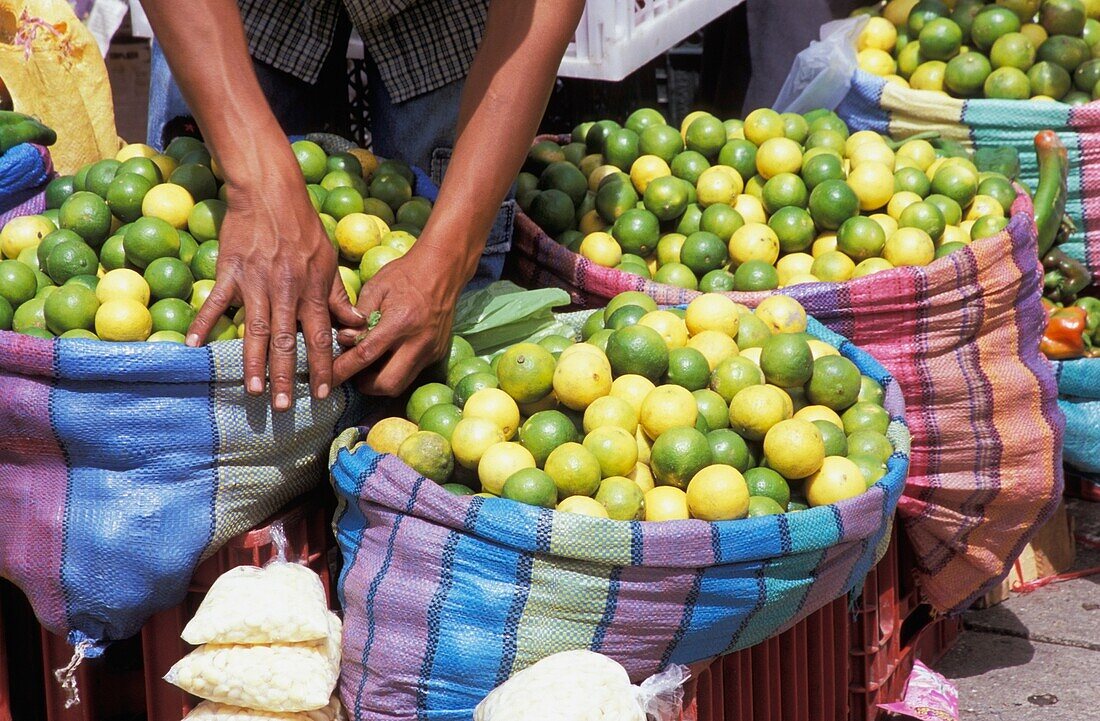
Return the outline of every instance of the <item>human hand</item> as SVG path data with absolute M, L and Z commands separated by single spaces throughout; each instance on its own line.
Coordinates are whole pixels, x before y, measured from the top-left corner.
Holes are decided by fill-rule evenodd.
M 291 171 L 265 177 L 285 179 L 273 188 L 271 183 L 228 186 L 228 209 L 221 229 L 216 284 L 188 330 L 187 345 L 196 346 L 203 344 L 220 316 L 232 305 L 245 307 L 244 374 L 247 393 L 258 396 L 264 392 L 266 371 L 270 368 L 272 407 L 277 411 L 286 411 L 292 406 L 297 348 L 297 325 L 300 321 L 306 345 L 312 395 L 321 400 L 329 395 L 332 385 L 332 314 L 342 326 L 364 322 L 352 306 L 337 272 L 337 256 L 309 200 L 296 165 Z
M 367 318 L 377 311 L 377 325 L 370 327 L 363 321 L 340 330 L 337 338 L 341 344 L 350 347 L 335 360 L 333 370 L 334 382 L 338 384 L 355 376 L 358 390 L 367 395 L 394 396 L 405 390 L 421 371 L 444 355 L 449 347 L 455 304 L 466 279 L 462 270 L 456 270 L 457 263 L 446 265 L 425 245 L 419 241 L 406 255 L 386 265 L 364 285 L 357 304 L 360 314 Z

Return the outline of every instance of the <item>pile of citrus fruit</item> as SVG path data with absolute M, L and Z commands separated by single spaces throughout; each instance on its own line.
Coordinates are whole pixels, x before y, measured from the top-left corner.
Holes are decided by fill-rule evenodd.
M 10 330 L 34 336 L 129 341 L 184 342 L 184 334 L 214 286 L 221 224 L 226 212 L 226 190 L 217 165 L 199 139 L 181 137 L 173 140 L 162 154 L 140 143 L 123 147 L 116 157 L 82 167 L 75 175 L 55 178 L 47 187 L 45 212 L 13 219 L 0 230 L 0 331 Z M 428 219 L 432 203 L 412 194 L 413 174 L 407 164 L 379 160 L 362 149 L 329 155 L 313 141 L 298 141 L 292 145 L 322 224 L 340 255 L 340 273 L 353 303 L 362 286 L 384 265 L 408 251 Z M 215 327 L 210 340 L 226 340 L 240 337 L 243 310 L 234 308 Z
M 742 120 L 722 120 L 703 112 L 690 113 L 677 131 L 654 109 L 641 109 L 630 115 L 623 126 L 609 119 L 577 126 L 568 145 L 542 140 L 530 149 L 527 170 L 518 179 L 517 200 L 526 213 L 549 235 L 593 262 L 670 285 L 709 292 L 767 290 L 816 281 L 840 282 L 899 266 L 923 266 L 973 241 L 1001 232 L 1016 194 L 1008 177 L 994 172 L 981 173 L 966 157 L 946 157 L 924 138 L 897 144 L 870 130 L 853 133 L 833 111 L 816 110 L 803 115 L 759 109 Z
M 1096 0 L 958 0 L 949 3 L 938 0 L 893 0 L 856 11 L 872 16 L 857 40 L 858 62 L 862 69 L 904 86 L 943 93 L 960 98 L 982 97 L 1009 100 L 1046 100 L 1081 105 L 1100 97 L 1100 3 Z
M 858 496 L 883 476 L 894 449 L 886 434 L 890 418 L 883 406 L 883 388 L 833 347 L 806 334 L 806 313 L 798 302 L 786 296 L 770 296 L 753 312 L 720 294 L 702 294 L 684 309 L 663 310 L 641 292 L 622 293 L 585 321 L 580 344 L 560 335 L 513 345 L 488 360 L 475 356 L 468 343 L 456 337 L 449 357 L 437 370 L 439 380 L 419 385 L 409 396 L 405 417 L 388 417 L 373 426 L 364 442 L 377 451 L 395 454 L 411 467 L 455 494 L 500 497 L 547 508 L 619 520 L 727 520 L 800 510 Z

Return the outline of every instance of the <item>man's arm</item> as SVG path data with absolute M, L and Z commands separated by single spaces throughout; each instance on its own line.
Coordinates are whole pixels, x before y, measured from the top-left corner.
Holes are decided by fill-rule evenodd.
M 546 106 L 563 53 L 573 35 L 584 6 L 583 0 L 543 2 L 536 0 L 493 0 L 490 4 L 483 39 L 463 89 L 456 144 L 439 197 L 421 237 L 404 257 L 386 265 L 364 287 L 357 306 L 364 317 L 381 310 L 381 320 L 363 341 L 337 358 L 333 368 L 337 384 L 374 365 L 359 381 L 360 390 L 368 394 L 393 395 L 402 391 L 418 373 L 447 350 L 456 300 L 474 272 L 488 234 L 501 203 L 523 163 Z M 342 330 L 341 339 L 347 342 L 363 331 L 361 327 Z
M 341 283 L 335 282 L 337 257 L 309 201 L 303 177 L 287 141 L 255 77 L 236 0 L 143 0 L 144 7 L 181 90 L 226 178 L 228 210 L 221 232 L 216 285 L 188 333 L 188 345 L 203 343 L 218 318 L 229 306 L 244 304 L 246 317 L 244 349 L 246 390 L 255 396 L 263 393 L 267 367 L 270 363 L 272 403 L 276 410 L 287 410 L 292 404 L 296 350 L 296 323 L 300 321 L 306 342 L 313 394 L 320 399 L 328 395 L 332 384 L 332 361 L 330 305 L 341 323 L 354 324 L 361 320 L 350 306 Z

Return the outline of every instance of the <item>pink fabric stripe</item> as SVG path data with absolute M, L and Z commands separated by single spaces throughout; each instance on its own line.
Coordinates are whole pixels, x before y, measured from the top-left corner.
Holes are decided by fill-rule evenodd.
M 35 612 L 51 631 L 62 634 L 66 625 L 66 606 L 60 582 L 63 530 L 67 485 L 67 464 L 51 428 L 49 408 L 50 382 L 0 371 L 0 394 L 5 400 L 0 406 L 0 428 L 4 429 L 4 452 L 0 454 L 0 574 L 27 590 L 34 588 Z
M 0 331 L 0 367 L 8 372 L 47 378 L 54 378 L 54 346 L 52 341 L 20 334 L 10 331 Z
M 1086 236 L 1085 248 L 1087 265 L 1094 272 L 1100 270 L 1100 242 L 1092 239 L 1100 237 L 1100 108 L 1097 103 L 1091 103 L 1072 110 L 1070 114 L 1070 126 L 1078 130 L 1077 137 L 1082 161 L 1080 169 L 1083 186 L 1081 194 L 1085 217 L 1081 220 L 1085 223 Z
M 355 708 L 355 698 L 370 699 L 371 708 L 383 709 L 397 718 L 409 713 L 409 699 L 415 699 L 421 660 L 426 654 L 429 604 L 438 587 L 439 577 L 427 578 L 421 573 L 407 573 L 401 569 L 424 569 L 423 557 L 440 558 L 448 529 L 404 517 L 391 546 L 390 536 L 398 514 L 362 500 L 360 505 L 368 520 L 356 562 L 345 580 L 344 595 L 360 612 L 345 615 L 341 696 L 348 708 Z M 374 609 L 374 634 L 370 633 L 365 607 L 370 603 Z M 372 583 L 381 571 L 382 577 L 372 600 L 369 595 Z M 373 642 L 365 666 L 363 656 L 365 644 L 372 634 Z M 392 549 L 392 556 L 386 564 L 386 548 Z

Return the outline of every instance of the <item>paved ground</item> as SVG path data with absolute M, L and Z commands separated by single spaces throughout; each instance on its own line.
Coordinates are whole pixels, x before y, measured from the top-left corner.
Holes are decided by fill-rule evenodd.
M 937 670 L 956 682 L 960 691 L 960 721 L 1091 721 L 1100 718 L 1100 682 L 1096 681 L 1100 668 L 1100 574 L 1076 580 L 1053 584 L 1026 595 L 1017 595 L 990 609 L 968 612 L 964 619 L 966 630 L 955 647 L 937 666 Z M 1100 503 L 1071 502 L 1070 512 L 1076 520 L 1076 535 L 1100 540 Z M 1100 550 L 1078 544 L 1075 570 L 1100 566 Z

